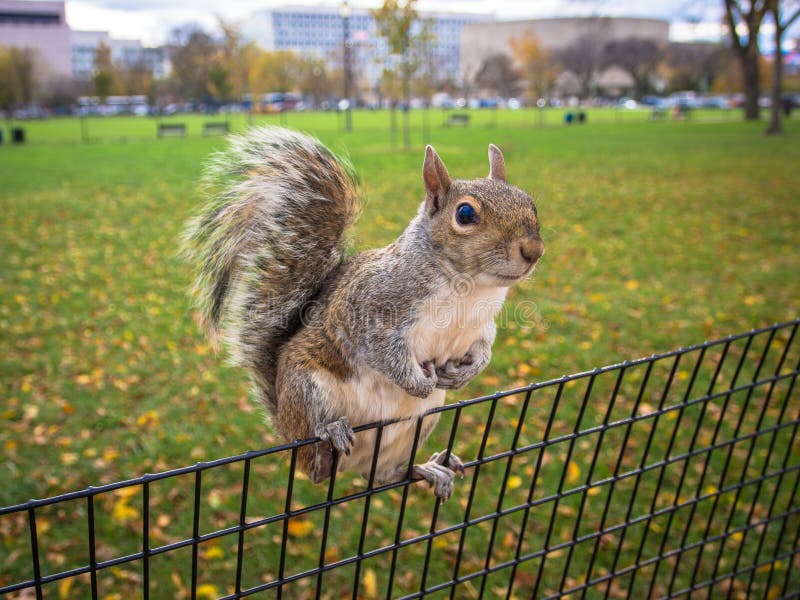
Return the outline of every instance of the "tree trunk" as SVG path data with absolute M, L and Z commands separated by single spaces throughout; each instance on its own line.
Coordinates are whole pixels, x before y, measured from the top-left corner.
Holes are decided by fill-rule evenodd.
M 744 107 L 746 120 L 758 120 L 760 116 L 759 101 L 760 90 L 758 52 L 754 47 L 753 49 L 739 54 L 742 69 L 745 98 L 745 102 Z
M 397 142 L 397 115 L 396 117 L 397 101 L 392 98 L 390 109 L 390 124 L 391 122 L 390 131 L 391 145 L 393 149 Z
M 411 88 L 411 73 L 408 67 L 406 66 L 403 71 L 403 92 L 405 105 L 403 113 L 403 137 L 404 149 L 410 149 L 410 132 Z M 408 58 L 405 58 L 406 65 L 408 65 Z
M 776 26 L 775 39 L 776 47 L 773 65 L 773 74 L 771 98 L 770 119 L 769 125 L 766 131 L 766 135 L 778 135 L 782 133 L 781 115 L 782 101 L 783 53 L 781 47 L 782 30 Z

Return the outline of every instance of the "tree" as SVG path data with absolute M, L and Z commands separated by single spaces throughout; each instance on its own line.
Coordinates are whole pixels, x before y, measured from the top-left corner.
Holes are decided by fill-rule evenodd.
M 784 33 L 800 16 L 800 2 L 794 1 L 782 2 L 778 0 L 770 0 L 768 9 L 774 21 L 775 29 L 775 51 L 773 61 L 773 73 L 770 117 L 770 121 L 766 133 L 770 135 L 776 135 L 782 133 L 781 117 L 782 103 L 783 65 L 782 39 Z M 783 13 L 782 8 L 786 8 L 786 13 Z
M 232 87 L 229 69 L 221 62 L 215 62 L 209 67 L 208 76 L 208 87 L 209 91 L 214 98 L 219 101 L 226 101 L 231 97 Z
M 35 49 L 27 47 L 20 48 L 16 47 L 7 47 L 0 46 L 0 107 L 6 110 L 10 114 L 16 108 L 30 105 L 36 96 L 39 85 L 39 68 Z
M 603 40 L 595 33 L 587 33 L 579 37 L 566 47 L 555 53 L 555 58 L 566 70 L 570 71 L 575 75 L 579 82 L 581 98 L 590 95 L 592 82 L 597 72 L 602 67 Z
M 555 82 L 558 72 L 549 52 L 542 47 L 539 41 L 531 31 L 527 30 L 518 38 L 511 38 L 510 43 L 515 61 L 519 65 L 521 75 L 527 83 L 527 95 L 532 102 L 536 102 L 540 98 L 548 96 Z
M 636 98 L 640 98 L 650 91 L 652 84 L 651 80 L 657 69 L 661 56 L 660 48 L 654 40 L 646 38 L 630 37 L 622 39 L 609 41 L 603 48 L 602 63 L 603 67 L 617 66 L 626 72 L 633 79 L 634 85 L 633 93 Z
M 184 98 L 204 99 L 212 95 L 210 85 L 210 73 L 212 66 L 217 60 L 217 46 L 209 34 L 193 25 L 189 25 L 173 30 L 171 34 L 171 57 L 172 71 L 170 79 L 174 93 Z
M 413 92 L 416 95 L 425 98 L 429 100 L 440 84 L 440 75 L 442 71 L 440 63 L 437 59 L 434 52 L 434 38 L 431 32 L 432 24 L 428 21 L 422 21 L 422 29 L 418 35 L 415 51 L 417 55 L 418 65 L 417 71 L 412 82 Z
M 75 82 L 71 77 L 58 77 L 49 79 L 43 89 L 39 100 L 46 106 L 57 111 L 60 109 L 67 109 L 74 104 L 79 95 L 79 83 Z
M 98 46 L 95 52 L 94 67 L 92 77 L 95 93 L 102 102 L 115 91 L 115 76 L 110 47 L 101 42 Z
M 515 69 L 509 56 L 502 54 L 494 54 L 485 59 L 475 76 L 474 80 L 476 85 L 482 88 L 489 89 L 504 98 L 516 96 L 520 90 L 520 75 Z
M 228 97 L 232 96 L 239 97 L 251 91 L 251 83 L 250 78 L 253 71 L 253 65 L 261 51 L 254 42 L 245 43 L 239 26 L 218 17 L 218 27 L 222 34 L 216 64 L 216 74 L 212 77 L 217 80 L 216 89 L 220 93 L 219 85 L 223 83 L 221 77 L 224 70 L 225 75 L 224 80 L 227 85 L 227 91 L 221 96 Z
M 309 57 L 303 57 L 300 62 L 300 76 L 298 81 L 299 91 L 306 96 L 310 96 L 315 107 L 319 106 L 324 100 L 332 94 L 333 89 L 330 77 L 328 75 L 325 61 L 316 57 L 311 56 Z
M 733 49 L 738 59 L 742 73 L 742 79 L 745 97 L 745 120 L 757 120 L 759 116 L 759 98 L 760 94 L 759 61 L 760 53 L 758 43 L 759 30 L 768 7 L 773 0 L 751 0 L 746 3 L 735 0 L 724 0 L 725 17 Z
M 124 67 L 116 67 L 116 81 L 119 92 L 125 95 L 146 95 L 150 93 L 153 85 L 153 73 L 150 67 L 143 58 L 133 64 L 128 65 Z
M 251 74 L 251 80 L 252 92 L 261 94 L 271 92 L 288 92 L 296 90 L 301 77 L 302 65 L 301 59 L 291 51 L 284 50 L 259 52 L 253 62 L 253 70 Z
M 6 112 L 9 117 L 17 102 L 17 96 L 14 92 L 15 78 L 15 71 L 12 62 L 10 49 L 0 45 L 0 109 Z
M 719 77 L 724 74 L 728 62 L 731 57 L 730 50 L 721 44 L 680 42 L 670 44 L 667 48 L 665 54 L 665 64 L 668 75 L 668 88 L 674 91 L 685 90 L 693 90 L 705 92 L 711 89 Z
M 418 12 L 415 7 L 417 0 L 384 0 L 382 6 L 378 9 L 371 11 L 379 35 L 384 38 L 389 48 L 390 54 L 389 60 L 396 64 L 385 64 L 385 68 L 392 69 L 395 65 L 399 71 L 403 97 L 406 108 L 404 119 L 404 146 L 407 150 L 410 146 L 410 132 L 409 113 L 411 98 L 411 85 L 412 79 L 421 62 L 419 49 L 424 46 L 429 35 L 429 26 L 425 23 L 420 23 L 417 32 L 412 32 L 412 28 L 418 21 Z M 391 109 L 394 110 L 394 102 Z

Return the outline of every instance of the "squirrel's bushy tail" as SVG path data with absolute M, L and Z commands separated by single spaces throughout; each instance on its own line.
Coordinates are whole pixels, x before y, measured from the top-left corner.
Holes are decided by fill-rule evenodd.
M 299 327 L 302 310 L 319 290 L 323 282 L 341 262 L 345 251 L 344 232 L 356 218 L 359 206 L 358 184 L 351 165 L 339 159 L 318 140 L 300 133 L 277 127 L 261 127 L 232 138 L 228 149 L 215 154 L 206 172 L 205 184 L 210 188 L 211 199 L 191 222 L 184 238 L 185 253 L 196 269 L 194 292 L 202 326 L 215 346 L 220 336 L 225 341 L 234 363 L 251 369 L 260 396 L 272 412 L 275 407 L 275 367 L 280 347 Z

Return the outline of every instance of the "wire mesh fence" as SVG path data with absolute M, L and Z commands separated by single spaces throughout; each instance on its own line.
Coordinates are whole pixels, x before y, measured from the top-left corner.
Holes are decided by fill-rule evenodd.
M 369 479 L 341 473 L 322 486 L 314 486 L 294 470 L 298 448 L 313 441 L 303 441 L 0 509 L 3 554 L 0 593 L 6 597 L 279 598 L 329 597 L 554 598 L 796 597 L 800 588 L 800 436 L 800 405 L 794 386 L 800 369 L 799 321 L 439 408 L 438 430 L 429 443 L 459 454 L 468 469 L 449 502 L 441 503 L 424 486 L 409 480 L 377 487 Z M 357 433 L 375 429 L 377 445 L 392 423 L 359 426 Z

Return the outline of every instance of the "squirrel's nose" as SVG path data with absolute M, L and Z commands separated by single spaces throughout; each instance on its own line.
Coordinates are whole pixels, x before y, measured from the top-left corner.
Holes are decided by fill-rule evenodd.
M 525 261 L 531 264 L 535 264 L 544 252 L 544 246 L 541 238 L 537 235 L 532 235 L 520 241 L 518 246 L 520 255 Z

